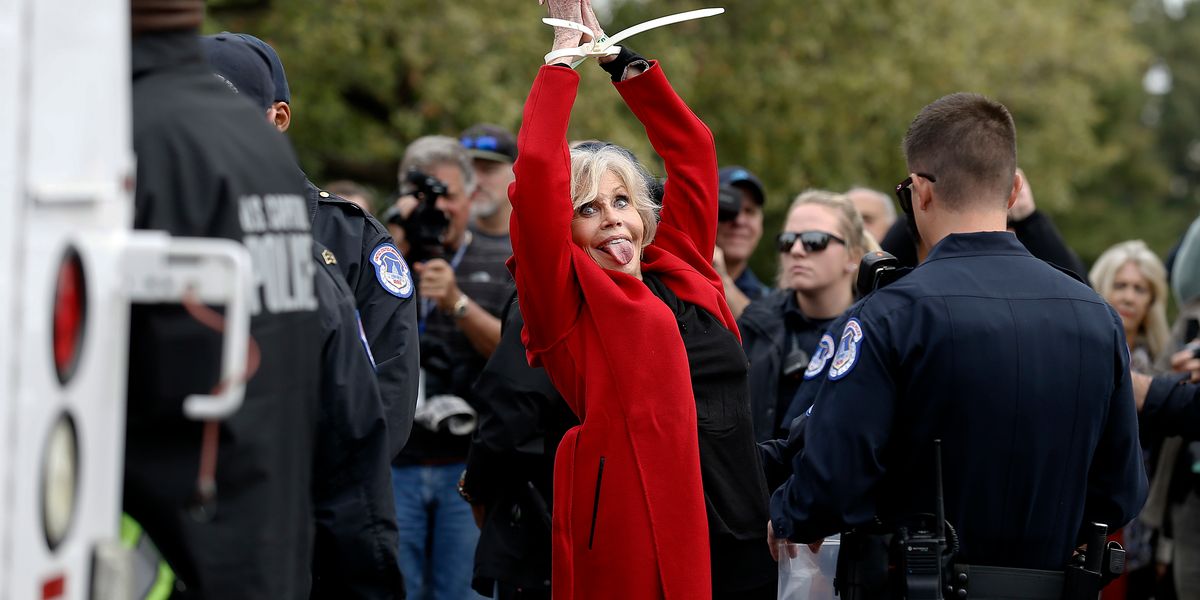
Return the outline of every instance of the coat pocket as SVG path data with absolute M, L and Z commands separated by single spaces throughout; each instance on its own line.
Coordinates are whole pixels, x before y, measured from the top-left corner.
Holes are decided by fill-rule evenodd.
M 599 459 L 593 505 L 589 534 L 588 549 L 592 549 L 596 527 L 603 475 L 605 463 L 605 457 L 601 456 Z

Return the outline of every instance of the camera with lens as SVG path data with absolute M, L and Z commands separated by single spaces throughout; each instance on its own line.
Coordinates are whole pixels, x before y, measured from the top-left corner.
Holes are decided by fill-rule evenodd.
M 718 221 L 725 223 L 734 221 L 737 217 L 741 209 L 741 196 L 737 190 L 730 185 L 721 185 L 718 194 Z
M 440 180 L 421 171 L 414 169 L 407 172 L 404 180 L 412 189 L 412 194 L 418 201 L 418 205 L 406 218 L 402 216 L 398 208 L 394 206 L 382 215 L 385 223 L 397 225 L 403 229 L 410 248 L 407 256 L 411 262 L 421 262 L 445 256 L 444 240 L 449 224 L 449 218 L 435 206 L 438 198 L 448 193 L 447 185 Z

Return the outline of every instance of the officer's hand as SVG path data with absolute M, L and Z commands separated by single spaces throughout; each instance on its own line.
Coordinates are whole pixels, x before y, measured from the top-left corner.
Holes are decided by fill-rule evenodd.
M 1188 346 L 1172 355 L 1171 360 L 1171 367 L 1174 372 L 1190 372 L 1191 376 L 1190 381 L 1195 382 L 1200 381 L 1200 359 L 1196 358 L 1193 345 L 1189 344 Z
M 779 559 L 779 551 L 781 546 L 787 549 L 788 554 L 791 559 L 797 557 L 797 547 L 789 543 L 787 539 L 781 540 L 776 538 L 771 521 L 767 522 L 767 535 L 769 550 L 772 557 L 777 563 Z
M 445 260 L 440 258 L 430 260 L 424 263 L 415 264 L 414 269 L 420 278 L 419 288 L 421 297 L 434 301 L 439 310 L 446 313 L 450 312 L 461 294 L 457 285 L 454 271 Z

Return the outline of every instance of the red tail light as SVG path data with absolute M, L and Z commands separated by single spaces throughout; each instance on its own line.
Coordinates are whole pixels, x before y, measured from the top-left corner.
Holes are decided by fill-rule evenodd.
M 67 252 L 60 264 L 54 299 L 53 316 L 53 350 L 55 366 L 59 381 L 65 384 L 73 374 L 82 348 L 87 303 L 86 288 L 83 266 L 78 254 L 72 250 Z
M 65 575 L 59 575 L 43 582 L 41 600 L 50 600 L 63 597 L 65 593 Z

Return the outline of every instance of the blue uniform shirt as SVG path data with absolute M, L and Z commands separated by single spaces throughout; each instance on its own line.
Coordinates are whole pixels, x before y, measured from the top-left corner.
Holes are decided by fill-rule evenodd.
M 1114 529 L 1134 518 L 1146 498 L 1147 485 L 1141 459 L 1123 328 L 1119 318 L 1093 290 L 1030 255 L 1012 234 L 1000 231 L 950 235 L 908 276 L 868 296 L 851 308 L 815 353 L 809 370 L 815 394 L 805 433 L 804 449 L 792 460 L 793 474 L 772 497 L 771 514 L 777 535 L 804 543 L 882 518 L 934 512 L 934 439 L 942 439 L 946 516 L 960 534 L 960 563 L 1058 570 L 1070 557 L 1082 524 L 1098 520 Z

